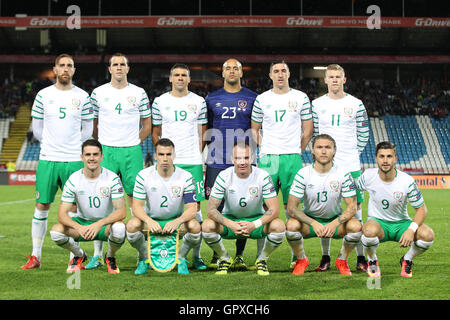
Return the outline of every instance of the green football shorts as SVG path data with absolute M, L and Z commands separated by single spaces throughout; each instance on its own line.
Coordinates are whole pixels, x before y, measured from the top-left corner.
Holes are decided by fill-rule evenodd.
M 373 220 L 377 221 L 380 225 L 384 232 L 384 238 L 379 242 L 394 241 L 398 242 L 400 239 L 402 235 L 409 227 L 412 222 L 412 220 L 402 220 L 394 222 L 384 220 L 376 218 L 368 218 L 368 221 Z
M 106 231 L 107 225 L 104 225 L 93 240 L 97 240 L 108 241 L 108 237 L 106 235 Z M 91 221 L 87 220 L 77 217 L 72 217 L 72 220 L 84 226 L 90 225 L 96 222 L 97 221 Z M 84 239 L 82 236 L 78 236 L 80 237 L 75 241 L 81 242 L 79 241 L 92 241 Z
M 195 182 L 197 203 L 198 202 L 199 202 L 206 199 L 205 197 L 204 188 L 204 186 L 203 165 L 191 165 L 179 164 L 175 164 L 175 166 L 183 169 L 189 172 L 193 177 Z
M 63 162 L 59 162 L 43 160 L 39 160 L 36 173 L 36 202 L 44 204 L 52 203 L 54 201 L 55 195 L 59 188 L 63 188 L 66 182 L 72 173 L 84 167 L 83 161 Z
M 289 154 L 275 155 L 267 154 L 262 157 L 259 162 L 258 167 L 263 169 L 268 172 L 272 179 L 274 185 L 276 189 L 277 195 L 281 187 L 283 199 L 283 203 L 286 205 L 288 201 L 290 188 L 297 172 L 302 168 L 302 160 L 300 154 Z
M 312 217 L 308 215 L 311 218 L 323 225 L 325 225 L 331 222 L 337 218 L 338 216 L 328 219 L 324 219 Z M 309 226 L 309 235 L 305 236 L 304 238 L 306 239 L 314 237 L 318 237 L 317 236 L 312 226 Z M 342 238 L 338 236 L 338 231 L 339 225 L 336 229 L 335 232 L 332 237 L 334 239 L 339 239 Z
M 104 157 L 101 166 L 110 170 L 119 175 L 123 185 L 126 194 L 132 197 L 135 182 L 137 174 L 143 169 L 143 158 L 141 146 L 139 145 L 128 147 L 114 147 L 102 145 Z
M 357 202 L 358 204 L 364 202 L 364 192 L 359 191 L 356 187 L 355 191 L 356 189 Z M 350 172 L 354 180 L 357 178 L 361 176 L 361 170 L 356 171 Z
M 221 237 L 225 239 L 247 239 L 248 237 L 237 235 L 230 229 L 228 227 L 224 226 L 223 225 L 224 230 L 221 234 Z M 262 225 L 251 232 L 249 238 L 254 239 L 261 239 L 267 236 L 264 231 L 264 225 Z M 237 218 L 233 215 L 225 214 L 224 217 L 233 221 L 253 221 L 258 219 L 262 217 L 264 215 L 260 214 L 252 217 L 246 218 Z

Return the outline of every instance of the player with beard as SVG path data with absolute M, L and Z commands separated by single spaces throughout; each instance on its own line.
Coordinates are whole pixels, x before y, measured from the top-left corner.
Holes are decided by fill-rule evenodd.
M 73 84 L 72 79 L 75 72 L 74 60 L 69 54 L 61 54 L 56 58 L 53 70 L 56 77 L 56 83 L 39 91 L 33 104 L 31 113 L 33 134 L 41 143 L 41 148 L 36 175 L 36 204 L 31 229 L 33 247 L 32 252 L 26 264 L 20 268 L 25 269 L 39 268 L 41 264 L 42 245 L 46 234 L 48 213 L 58 188 L 62 188 L 71 174 L 84 166 L 80 158 L 81 143 L 91 137 L 93 130 L 93 110 L 91 106 L 88 93 Z

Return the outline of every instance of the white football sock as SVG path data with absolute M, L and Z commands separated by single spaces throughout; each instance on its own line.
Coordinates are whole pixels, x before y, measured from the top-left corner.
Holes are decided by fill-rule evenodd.
M 230 259 L 229 255 L 224 246 L 221 236 L 217 233 L 210 233 L 202 232 L 202 236 L 205 241 L 210 248 L 215 251 L 220 259 L 230 260 L 228 259 Z
M 360 232 L 356 233 L 348 233 L 348 234 L 344 236 L 341 250 L 339 254 L 339 259 L 343 260 L 347 260 L 348 257 L 351 252 L 360 241 L 361 236 L 363 232 Z
M 201 242 L 201 231 L 200 233 L 194 234 L 190 233 L 186 233 L 183 237 L 183 242 L 179 250 L 179 257 L 185 259 L 187 255 L 191 248 L 199 247 L 199 245 Z
M 286 238 L 292 249 L 297 258 L 298 259 L 302 259 L 306 258 L 305 252 L 303 246 L 303 240 L 304 240 L 302 235 L 300 232 L 296 232 L 286 231 Z
M 142 232 L 138 231 L 139 232 L 132 233 L 126 232 L 126 235 L 130 245 L 138 251 L 138 256 L 139 260 L 144 259 L 142 258 L 147 258 L 147 249 L 144 235 Z
M 405 255 L 403 259 L 412 261 L 415 257 L 423 253 L 430 248 L 433 243 L 433 241 L 429 242 L 426 242 L 422 240 L 418 240 L 414 242 L 412 242 L 411 247 Z
M 59 246 L 72 252 L 74 256 L 81 257 L 82 257 L 84 252 L 76 243 L 73 238 L 59 232 L 54 231 L 50 231 L 50 235 L 53 241 Z
M 267 235 L 263 249 L 261 255 L 257 258 L 260 259 L 268 259 L 268 258 L 272 252 L 282 244 L 285 234 L 285 232 L 278 233 L 274 233 L 272 232 Z
M 326 255 L 329 256 L 330 256 L 330 252 L 331 238 L 320 238 L 321 245 L 322 251 L 322 256 Z
M 48 221 L 48 214 L 49 210 L 40 210 L 35 207 L 35 210 L 32 222 L 32 228 L 31 232 L 32 236 L 32 242 L 33 246 L 32 255 L 36 256 L 39 259 L 41 259 L 42 249 L 44 239 L 46 234 Z
M 93 242 L 94 252 L 94 256 L 97 256 L 102 257 L 103 255 L 103 246 L 104 244 L 102 240 L 94 240 Z
M 106 256 L 107 257 L 114 257 L 116 252 L 118 251 L 123 244 L 125 240 L 126 234 L 126 228 L 124 223 L 119 222 L 117 223 L 113 223 L 110 230 L 110 234 L 108 238 L 108 250 Z
M 367 254 L 369 261 L 372 261 L 377 260 L 376 251 L 377 248 L 379 244 L 379 240 L 378 237 L 367 237 L 363 234 L 361 237 L 361 243 L 363 244 L 366 255 Z

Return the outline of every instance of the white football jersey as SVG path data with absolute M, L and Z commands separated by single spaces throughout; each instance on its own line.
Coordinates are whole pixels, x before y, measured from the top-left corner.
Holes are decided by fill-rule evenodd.
M 41 143 L 40 160 L 57 161 L 80 161 L 81 149 L 81 129 L 82 121 L 93 121 L 93 112 L 88 93 L 74 85 L 71 90 L 58 90 L 54 84 L 39 91 L 32 106 L 31 117 L 43 120 L 44 124 Z
M 258 123 L 262 123 L 262 136 L 260 156 L 267 154 L 290 154 L 301 153 L 302 121 L 306 121 L 312 119 L 310 100 L 306 94 L 296 89 L 290 89 L 289 93 L 281 94 L 277 94 L 269 90 L 257 96 L 253 107 L 251 120 Z
M 290 195 L 303 200 L 303 207 L 302 211 L 309 216 L 314 218 L 329 219 L 339 215 L 343 212 L 341 206 L 342 198 L 356 197 L 355 185 L 352 177 L 350 173 L 339 169 L 334 164 L 328 173 L 318 173 L 311 164 L 299 170 L 296 175 L 290 189 Z
M 93 106 L 95 118 L 98 118 L 98 136 L 99 142 L 103 145 L 118 147 L 127 147 L 139 145 L 141 142 L 139 137 L 140 125 L 140 119 L 150 117 L 151 113 L 148 97 L 144 89 L 130 83 L 125 87 L 121 89 L 114 88 L 109 82 L 103 85 L 94 89 L 91 95 L 91 102 Z
M 199 125 L 203 125 L 207 124 L 207 109 L 205 99 L 190 91 L 185 97 L 174 97 L 169 91 L 155 99 L 152 105 L 153 125 L 161 125 L 161 138 L 168 138 L 175 144 L 175 156 L 174 164 L 203 164 L 199 136 Z
M 133 198 L 141 200 L 146 200 L 145 209 L 148 216 L 153 219 L 164 220 L 176 218 L 180 216 L 184 211 L 184 204 L 196 202 L 195 185 L 192 175 L 187 171 L 177 167 L 170 178 L 162 178 L 157 171 L 156 165 L 140 170 L 137 176 L 133 192 Z
M 94 180 L 87 179 L 83 173 L 83 169 L 78 170 L 71 175 L 64 186 L 61 199 L 62 202 L 75 203 L 77 204 L 77 217 L 90 221 L 97 221 L 106 217 L 114 211 L 112 200 L 123 198 L 124 194 L 122 184 L 120 179 L 115 173 L 103 167 L 100 176 Z
M 252 170 L 250 176 L 245 179 L 240 178 L 236 175 L 234 166 L 226 169 L 220 172 L 216 179 L 213 187 L 210 196 L 219 199 L 224 199 L 224 205 L 223 214 L 229 214 L 239 218 L 246 218 L 265 213 L 263 207 L 263 200 L 272 198 L 277 196 L 271 177 L 265 170 L 252 166 Z
M 368 191 L 369 195 L 368 212 L 368 217 L 389 221 L 411 220 L 408 214 L 407 208 L 408 200 L 413 208 L 418 208 L 424 204 L 424 200 L 420 191 L 416 183 L 412 177 L 402 171 L 396 170 L 396 176 L 392 182 L 385 182 L 380 179 L 378 172 L 379 168 L 366 169 L 362 175 L 356 179 L 356 185 L 359 190 L 364 191 Z
M 349 171 L 356 171 L 360 170 L 360 160 L 359 155 L 363 150 L 369 139 L 369 127 L 367 113 L 362 101 L 347 93 L 343 99 L 332 99 L 326 94 L 312 101 L 312 111 L 314 122 L 315 135 L 320 134 L 327 134 L 333 137 L 336 142 L 336 152 L 334 160 L 338 167 L 344 167 L 349 169 Z

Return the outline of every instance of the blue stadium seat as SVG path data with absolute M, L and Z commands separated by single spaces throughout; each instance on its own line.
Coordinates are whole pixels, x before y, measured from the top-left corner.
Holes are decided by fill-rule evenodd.
M 390 141 L 394 143 L 397 147 L 397 151 L 399 155 L 399 164 L 406 164 L 412 161 L 417 161 L 426 154 L 425 143 L 415 116 L 411 115 L 403 116 L 385 115 L 384 120 L 387 133 Z

